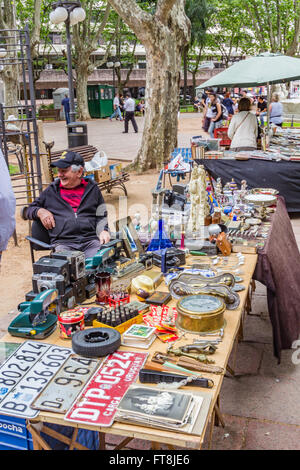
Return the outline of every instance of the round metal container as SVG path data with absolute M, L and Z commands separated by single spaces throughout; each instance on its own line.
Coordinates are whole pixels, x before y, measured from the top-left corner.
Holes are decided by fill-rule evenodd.
M 84 313 L 74 310 L 68 310 L 70 311 L 61 312 L 58 316 L 59 327 L 60 333 L 60 337 L 63 339 L 71 339 L 72 335 L 76 332 L 84 329 Z
M 210 332 L 217 331 L 224 327 L 224 312 L 226 308 L 224 303 L 220 298 L 210 295 L 191 295 L 184 297 L 178 301 L 176 306 L 177 312 L 176 326 L 183 331 L 191 333 Z

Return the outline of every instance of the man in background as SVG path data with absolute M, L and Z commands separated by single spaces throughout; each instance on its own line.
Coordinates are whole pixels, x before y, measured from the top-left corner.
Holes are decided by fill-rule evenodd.
M 123 121 L 122 114 L 121 115 L 120 104 L 119 95 L 120 94 L 116 93 L 114 98 L 113 105 L 114 111 L 112 115 L 110 117 L 110 122 L 115 117 L 121 121 Z
M 268 115 L 267 114 L 267 103 L 263 96 L 259 96 L 258 98 L 257 109 L 256 113 L 259 118 L 261 127 L 264 127 L 264 116 Z
M 64 109 L 66 124 L 69 124 L 70 122 L 70 103 L 68 95 L 66 94 L 64 98 L 61 103 L 62 107 L 61 109 Z
M 1 259 L 2 253 L 7 247 L 9 239 L 12 235 L 15 229 L 15 215 L 16 201 L 11 183 L 11 179 L 9 173 L 8 168 L 1 149 L 0 150 L 0 179 L 1 183 L 0 188 L 0 268 L 1 266 Z
M 122 133 L 128 133 L 128 127 L 129 121 L 131 121 L 134 129 L 135 133 L 138 133 L 138 127 L 134 116 L 135 112 L 135 100 L 131 97 L 130 93 L 126 93 L 126 99 L 124 104 L 125 116 L 125 129 Z

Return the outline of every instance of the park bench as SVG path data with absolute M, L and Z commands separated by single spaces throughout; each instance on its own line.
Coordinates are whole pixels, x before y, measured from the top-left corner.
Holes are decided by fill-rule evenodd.
M 58 109 L 40 109 L 38 113 L 38 117 L 43 121 L 46 119 L 55 119 L 55 121 L 58 121 L 60 118 L 60 110 Z
M 111 179 L 107 181 L 99 182 L 97 184 L 101 191 L 105 190 L 106 192 L 110 194 L 113 188 L 117 188 L 117 187 L 121 188 L 124 192 L 125 196 L 127 196 L 127 190 L 125 184 L 131 178 L 128 172 L 123 172 L 115 178 Z M 73 147 L 71 150 L 80 154 L 83 158 L 85 162 L 90 161 L 98 150 L 97 148 L 91 145 L 85 145 L 83 146 Z M 51 152 L 51 147 L 48 151 L 50 152 L 50 159 L 52 163 L 60 159 L 61 155 L 64 151 L 64 150 L 59 151 Z M 46 144 L 46 149 L 48 145 L 52 145 L 50 144 Z

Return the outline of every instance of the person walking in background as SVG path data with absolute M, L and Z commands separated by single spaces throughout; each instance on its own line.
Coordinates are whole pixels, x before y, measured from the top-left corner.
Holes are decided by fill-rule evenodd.
M 131 97 L 130 93 L 126 93 L 126 99 L 124 104 L 125 116 L 125 129 L 122 133 L 128 133 L 128 129 L 129 121 L 131 121 L 134 129 L 135 133 L 138 133 L 138 127 L 134 116 L 135 112 L 135 100 Z
M 7 165 L 2 152 L 0 148 L 0 179 L 1 183 L 0 188 L 0 268 L 1 266 L 1 260 L 2 252 L 6 250 L 9 239 L 12 236 L 15 229 L 15 217 L 16 201 L 12 186 L 10 177 Z
M 214 139 L 214 129 L 222 126 L 222 110 L 220 102 L 216 95 L 216 93 L 210 93 L 209 95 L 210 99 L 210 103 L 209 104 L 211 116 L 208 132 L 209 133 L 211 138 Z
M 225 106 L 228 112 L 228 115 L 231 116 L 234 114 L 234 108 L 233 110 L 234 103 L 230 96 L 230 92 L 227 92 L 225 95 L 225 97 L 222 104 Z
M 62 105 L 61 109 L 64 109 L 65 118 L 66 122 L 66 124 L 69 124 L 70 122 L 70 103 L 68 95 L 66 94 L 64 99 L 62 100 L 61 105 Z
M 112 115 L 110 117 L 110 122 L 115 117 L 121 121 L 123 120 L 122 115 L 120 110 L 120 106 L 119 95 L 120 94 L 116 93 L 114 98 L 113 105 L 114 111 Z
M 119 98 L 120 108 L 121 113 L 124 120 L 125 115 L 124 106 L 124 99 L 123 94 L 120 94 Z
M 208 132 L 209 127 L 211 122 L 211 120 L 214 116 L 212 109 L 212 102 L 210 102 L 214 99 L 210 97 L 213 92 L 211 89 L 207 90 L 205 102 L 204 107 L 202 123 L 202 127 L 205 132 Z

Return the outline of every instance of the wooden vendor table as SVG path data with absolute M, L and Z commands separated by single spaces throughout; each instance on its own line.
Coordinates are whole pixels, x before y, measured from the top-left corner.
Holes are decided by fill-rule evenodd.
M 215 361 L 215 365 L 223 368 L 224 372 L 220 374 L 202 374 L 214 382 L 213 388 L 208 389 L 204 388 L 185 386 L 184 390 L 191 392 L 197 390 L 204 394 L 210 394 L 212 398 L 209 410 L 203 430 L 200 436 L 179 432 L 124 423 L 114 422 L 111 427 L 103 427 L 86 425 L 65 421 L 62 415 L 56 413 L 41 411 L 37 417 L 28 422 L 28 428 L 32 434 L 35 449 L 48 448 L 43 446 L 39 432 L 33 426 L 37 423 L 54 423 L 64 426 L 73 426 L 75 430 L 72 440 L 65 438 L 73 447 L 78 428 L 98 431 L 100 439 L 100 448 L 105 450 L 105 433 L 124 436 L 125 440 L 115 449 L 123 448 L 131 439 L 136 438 L 151 441 L 153 449 L 159 449 L 160 444 L 167 444 L 171 449 L 175 446 L 193 449 L 201 449 L 205 434 L 209 426 L 209 446 L 211 442 L 214 424 L 218 424 L 218 420 L 225 426 L 219 409 L 219 397 L 230 354 L 237 345 L 240 328 L 242 328 L 244 315 L 249 301 L 249 291 L 253 274 L 257 263 L 257 254 L 245 254 L 245 263 L 242 267 L 243 273 L 243 285 L 247 288 L 239 293 L 240 303 L 238 310 L 225 310 L 226 327 L 225 325 L 223 340 L 219 343 L 218 348 L 212 357 Z M 157 338 L 148 350 L 137 349 L 121 346 L 119 350 L 149 351 L 149 359 L 154 351 L 166 352 L 168 346 Z M 58 329 L 52 335 L 41 342 L 67 347 L 71 346 L 71 341 L 60 339 Z M 176 347 L 181 345 L 190 343 L 196 336 L 192 334 L 187 334 L 176 342 Z M 0 341 L 15 342 L 22 342 L 26 340 L 6 334 Z M 159 290 L 168 290 L 163 283 L 159 286 Z M 168 303 L 168 306 L 175 306 L 177 302 L 173 300 Z M 78 448 L 84 447 L 74 444 Z

